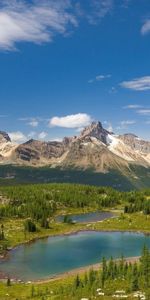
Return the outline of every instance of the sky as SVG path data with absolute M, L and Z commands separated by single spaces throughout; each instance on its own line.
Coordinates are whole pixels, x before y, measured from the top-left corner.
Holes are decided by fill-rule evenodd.
M 0 0 L 0 129 L 9 133 L 12 141 L 20 143 L 32 138 L 42 140 L 60 140 L 65 136 L 78 135 L 82 129 L 93 121 L 101 121 L 105 128 L 117 134 L 133 133 L 142 138 L 150 140 L 150 0 L 42 0 Z

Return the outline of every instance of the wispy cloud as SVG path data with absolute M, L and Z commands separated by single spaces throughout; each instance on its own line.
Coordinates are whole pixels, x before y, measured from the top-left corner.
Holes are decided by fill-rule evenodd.
M 122 81 L 124 82 L 120 83 L 120 86 L 124 88 L 129 89 L 136 91 L 145 91 L 150 90 L 150 76 L 143 76 L 145 77 L 136 78 L 130 81 Z
M 86 6 L 88 2 L 89 3 L 90 9 L 90 13 L 86 14 L 86 16 L 90 24 L 94 25 L 98 22 L 108 14 L 111 13 L 112 10 L 114 5 L 114 0 L 91 0 L 87 0 Z
M 123 126 L 136 124 L 135 123 L 137 122 L 134 120 L 124 120 L 126 121 L 121 121 L 121 125 Z
M 150 32 L 150 19 L 149 19 L 145 21 L 141 29 L 141 34 L 144 35 L 149 34 Z
M 89 24 L 94 25 L 98 24 L 103 18 L 112 13 L 116 5 L 115 0 L 88 0 L 84 1 L 78 0 L 79 1 L 69 0 L 34 0 L 30 1 L 26 0 L 0 0 L 0 49 L 9 51 L 16 50 L 19 42 L 31 42 L 37 44 L 52 42 L 56 34 L 60 34 L 66 36 L 75 28 L 77 27 L 82 19 L 86 20 Z M 122 0 L 121 8 L 128 0 Z
M 137 113 L 141 115 L 146 115 L 144 116 L 149 115 L 150 115 L 150 109 L 139 109 L 141 110 L 137 110 Z
M 98 75 L 94 78 L 89 80 L 88 83 L 92 83 L 97 81 L 101 81 L 106 79 L 111 78 L 111 74 L 104 75 L 100 74 L 102 75 Z
M 132 110 L 140 108 L 143 106 L 136 104 L 129 104 L 131 105 L 127 105 L 122 108 L 125 109 L 134 109 Z
M 32 127 L 37 127 L 39 125 L 39 121 L 35 119 L 32 120 L 28 123 L 26 123 Z
M 7 50 L 14 50 L 16 47 L 16 43 L 24 41 L 28 42 L 32 42 L 38 44 L 45 42 L 50 42 L 53 40 L 53 36 L 57 33 L 64 35 L 67 33 L 68 25 L 77 26 L 77 21 L 75 16 L 71 13 L 70 8 L 70 1 L 65 0 L 61 1 L 56 0 L 56 1 L 47 0 L 41 1 L 36 1 L 30 2 L 26 0 L 2 0 L 0 6 L 0 48 Z
M 61 117 L 56 116 L 50 119 L 49 124 L 50 127 L 57 126 L 57 127 L 72 128 L 80 128 L 84 127 L 88 125 L 92 122 L 92 120 L 91 116 L 85 113 L 77 113 L 79 114 L 69 115 Z
M 120 122 L 116 129 L 119 130 L 127 129 L 129 126 L 136 124 L 136 121 L 134 120 L 124 120 Z
M 38 135 L 38 139 L 43 140 L 48 136 L 48 133 L 44 131 L 40 132 Z
M 38 126 L 40 122 L 44 122 L 44 123 L 48 121 L 47 119 L 39 117 L 21 117 L 17 120 L 24 122 L 25 122 L 26 125 L 33 127 L 38 127 Z

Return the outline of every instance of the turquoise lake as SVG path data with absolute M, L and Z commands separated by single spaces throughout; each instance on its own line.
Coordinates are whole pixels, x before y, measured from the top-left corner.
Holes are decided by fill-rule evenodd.
M 112 212 L 89 212 L 91 213 L 80 214 L 76 214 L 68 215 L 71 219 L 73 221 L 79 223 L 85 223 L 101 221 L 107 219 L 111 218 L 115 216 Z M 58 222 L 63 222 L 64 218 L 64 216 L 62 215 L 58 216 L 56 218 L 57 223 Z
M 8 259 L 0 262 L 0 274 L 4 273 L 12 277 L 24 280 L 32 280 L 45 279 L 76 268 L 81 267 L 100 262 L 103 256 L 109 259 L 112 255 L 115 258 L 120 258 L 122 254 L 126 257 L 139 256 L 145 243 L 150 247 L 150 237 L 140 233 L 118 232 L 105 232 L 83 231 L 76 234 L 65 236 L 50 237 L 47 239 L 42 239 L 27 245 L 23 245 L 11 251 Z

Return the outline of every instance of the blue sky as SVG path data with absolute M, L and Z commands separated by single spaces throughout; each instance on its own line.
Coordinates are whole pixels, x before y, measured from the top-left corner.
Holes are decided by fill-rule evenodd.
M 77 135 L 82 128 L 94 120 L 99 120 L 103 123 L 104 127 L 117 133 L 132 132 L 146 139 L 150 139 L 150 17 L 150 0 L 144 0 L 60 0 L 56 1 L 48 0 L 33 1 L 21 0 L 1 0 L 0 5 L 0 129 L 9 132 L 14 142 L 22 142 L 30 138 L 43 139 L 47 140 L 60 139 L 64 136 Z

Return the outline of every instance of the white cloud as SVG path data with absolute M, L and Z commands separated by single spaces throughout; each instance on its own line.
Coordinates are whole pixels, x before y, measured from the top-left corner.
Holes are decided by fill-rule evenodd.
M 91 116 L 85 113 L 78 113 L 78 114 L 63 116 L 65 117 L 58 117 L 58 116 L 51 118 L 49 122 L 49 126 L 55 126 L 67 128 L 80 128 L 84 127 L 88 125 L 92 122 L 92 120 Z
M 69 23 L 73 26 L 77 26 L 77 21 L 75 17 L 69 10 L 70 6 L 70 0 L 57 1 L 53 1 L 49 0 L 28 2 L 27 0 L 3 0 L 0 5 L 0 48 L 7 50 L 14 50 L 16 47 L 16 43 L 21 42 L 32 42 L 38 44 L 45 42 L 52 42 L 53 36 L 57 33 L 65 35 L 67 31 Z
M 103 80 L 104 79 L 110 78 L 112 76 L 109 74 L 107 75 L 100 75 L 96 76 L 96 80 L 99 81 Z
M 25 0 L 0 0 L 0 50 L 15 50 L 17 47 L 16 43 L 23 42 L 31 42 L 36 44 L 40 44 L 48 42 L 52 42 L 55 35 L 60 34 L 66 36 L 71 32 L 73 28 L 77 27 L 79 23 L 82 18 L 88 21 L 89 24 L 95 25 L 99 23 L 104 17 L 112 13 L 115 6 L 115 0 L 88 0 L 84 1 L 64 0 L 31 0 L 33 1 Z M 122 8 L 122 3 L 118 5 Z M 127 1 L 128 0 L 124 0 L 123 3 Z
M 105 79 L 107 79 L 111 77 L 111 74 L 106 74 L 108 75 L 98 75 L 94 78 L 89 80 L 88 83 L 92 83 L 97 81 L 101 81 Z
M 146 34 L 150 33 L 150 19 L 148 20 L 146 20 L 141 29 L 141 31 L 142 35 L 146 35 Z
M 137 91 L 145 91 L 150 90 L 150 76 L 145 76 L 143 77 L 134 79 L 130 81 L 124 81 L 121 83 L 120 84 L 121 87 Z
M 12 132 L 8 133 L 10 137 L 12 142 L 17 143 L 22 143 L 26 141 L 27 139 L 27 138 L 22 132 L 18 131 L 14 132 Z
M 42 132 L 38 134 L 38 139 L 42 140 L 46 138 L 48 134 L 47 132 L 42 131 Z
M 137 110 L 137 113 L 141 115 L 150 115 L 150 109 L 139 109 L 141 110 Z

